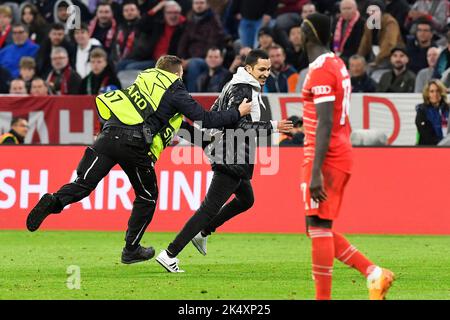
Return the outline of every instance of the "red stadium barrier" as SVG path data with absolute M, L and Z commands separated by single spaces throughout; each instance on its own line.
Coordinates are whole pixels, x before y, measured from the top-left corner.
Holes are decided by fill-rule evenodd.
M 347 188 L 341 215 L 335 225 L 336 229 L 346 233 L 433 234 L 450 234 L 450 219 L 448 197 L 450 170 L 446 169 L 450 160 L 450 149 L 395 148 L 355 149 L 355 162 L 353 175 Z M 76 166 L 84 151 L 84 147 L 72 146 L 2 146 L 0 150 L 0 229 L 25 229 L 26 214 L 42 194 L 48 191 L 55 192 L 59 186 L 73 180 Z M 254 232 L 299 233 L 304 231 L 304 219 L 300 188 L 302 152 L 300 148 L 272 148 L 272 153 L 280 152 L 280 160 L 257 165 L 253 182 L 256 202 L 252 209 L 227 223 L 220 231 L 231 232 Z M 183 152 L 187 155 L 195 149 L 187 147 L 168 148 L 156 166 L 160 193 L 157 211 L 149 231 L 178 231 L 203 199 L 208 181 L 211 177 L 209 164 L 194 165 L 178 164 L 173 160 L 175 153 Z M 107 178 L 99 184 L 97 190 L 82 202 L 72 205 L 60 215 L 50 217 L 44 224 L 44 229 L 73 230 L 125 230 L 129 212 L 134 196 L 127 178 L 119 168 L 114 168 Z M 271 168 L 278 172 L 273 175 L 259 175 L 263 171 L 268 172 Z

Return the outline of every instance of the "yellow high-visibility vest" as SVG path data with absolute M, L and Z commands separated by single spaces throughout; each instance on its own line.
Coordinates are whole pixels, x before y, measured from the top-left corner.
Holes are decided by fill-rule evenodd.
M 3 144 L 6 139 L 9 138 L 13 138 L 15 144 L 20 144 L 18 139 L 17 138 L 17 137 L 12 134 L 8 132 L 9 133 L 6 133 L 1 136 L 0 137 L 0 144 Z
M 162 98 L 166 91 L 173 83 L 179 79 L 178 75 L 156 68 L 145 70 L 139 74 L 134 83 L 129 88 L 115 90 L 105 93 L 96 97 L 96 107 L 101 118 L 106 121 L 110 119 L 111 113 L 115 115 L 119 121 L 127 125 L 137 125 L 143 123 L 145 118 L 152 115 L 158 108 Z M 160 155 L 164 148 L 169 145 L 175 132 L 180 128 L 183 118 L 182 114 L 176 113 L 160 131 L 153 136 L 153 142 L 150 147 L 150 151 L 154 158 L 159 159 Z

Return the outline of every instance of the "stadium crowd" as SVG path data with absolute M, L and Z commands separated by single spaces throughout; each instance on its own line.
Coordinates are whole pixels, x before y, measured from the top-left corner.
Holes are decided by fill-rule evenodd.
M 435 86 L 450 88 L 450 3 L 446 0 L 181 0 L 44 0 L 14 1 L 0 1 L 0 93 L 41 95 L 96 94 L 119 88 L 130 79 L 134 79 L 138 71 L 154 66 L 157 59 L 164 54 L 173 54 L 183 59 L 184 81 L 189 92 L 219 92 L 240 66 L 249 50 L 257 47 L 268 51 L 272 64 L 271 75 L 263 89 L 267 93 L 301 92 L 308 69 L 308 59 L 301 46 L 300 22 L 308 15 L 315 12 L 325 13 L 333 18 L 333 35 L 331 49 L 348 64 L 354 92 L 422 92 L 429 89 L 429 81 L 436 78 Z M 424 113 L 438 122 L 439 118 L 448 119 L 448 108 L 446 104 L 436 114 Z M 431 100 L 424 99 L 424 106 Z M 79 9 L 73 11 L 72 4 Z

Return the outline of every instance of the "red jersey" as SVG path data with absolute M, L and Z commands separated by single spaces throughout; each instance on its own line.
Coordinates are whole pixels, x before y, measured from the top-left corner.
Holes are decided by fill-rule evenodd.
M 350 173 L 352 165 L 352 148 L 350 140 L 351 129 L 348 116 L 349 112 L 351 91 L 351 82 L 349 74 L 344 62 L 333 53 L 327 53 L 320 56 L 313 62 L 309 66 L 309 71 L 306 77 L 302 93 L 304 106 L 303 111 L 303 122 L 305 131 L 304 158 L 304 165 L 312 164 L 315 156 L 315 144 L 317 124 L 317 118 L 315 104 L 319 104 L 325 102 L 334 102 L 334 107 L 333 124 L 329 146 L 323 165 L 328 165 L 343 171 Z

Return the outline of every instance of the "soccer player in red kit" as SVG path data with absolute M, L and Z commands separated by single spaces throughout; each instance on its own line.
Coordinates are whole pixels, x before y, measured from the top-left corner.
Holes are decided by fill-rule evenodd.
M 380 300 L 384 298 L 394 279 L 394 275 L 391 271 L 377 266 L 356 249 L 343 235 L 332 230 L 333 221 L 338 217 L 345 187 L 349 179 L 352 166 L 352 149 L 350 141 L 351 130 L 348 116 L 350 103 L 351 87 L 350 77 L 344 62 L 328 49 L 331 36 L 331 22 L 327 16 L 320 14 L 312 14 L 305 19 L 301 27 L 303 44 L 310 62 L 308 75 L 306 77 L 302 93 L 304 101 L 304 111 L 303 116 L 305 131 L 305 140 L 302 189 L 305 203 L 307 233 L 312 242 L 312 271 L 316 289 L 316 300 L 331 299 L 331 289 L 334 258 L 356 269 L 367 278 L 370 300 Z

